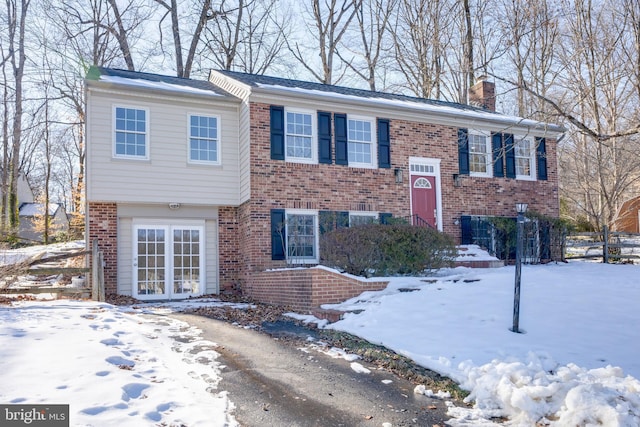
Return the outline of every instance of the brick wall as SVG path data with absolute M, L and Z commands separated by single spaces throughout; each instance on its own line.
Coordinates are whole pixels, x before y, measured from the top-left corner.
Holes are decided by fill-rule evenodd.
M 87 208 L 89 244 L 97 238 L 99 250 L 103 252 L 105 266 L 104 267 L 105 294 L 117 293 L 117 205 L 114 203 L 109 203 L 89 202 Z M 92 265 L 92 259 L 88 265 Z
M 461 177 L 459 186 L 454 186 L 453 175 L 458 173 L 457 128 L 391 119 L 391 169 L 361 169 L 337 165 L 289 163 L 270 159 L 269 104 L 251 103 L 251 200 L 241 207 L 240 224 L 242 264 L 244 274 L 288 266 L 285 261 L 271 261 L 270 209 L 303 209 L 345 211 L 365 210 L 391 213 L 395 216 L 406 217 L 410 215 L 409 157 L 440 158 L 443 230 L 460 241 L 461 231 L 458 222 L 461 215 L 482 215 L 515 216 L 515 201 L 529 202 L 529 209 L 551 216 L 558 216 L 559 210 L 555 142 L 547 139 L 548 181 L 526 181 L 504 178 L 481 178 L 465 176 Z M 395 183 L 394 171 L 397 167 L 403 169 L 403 183 Z
M 270 304 L 287 306 L 297 310 L 308 310 L 326 303 L 337 303 L 356 296 L 365 291 L 384 289 L 388 283 L 387 281 L 363 281 L 319 267 L 310 268 L 288 269 L 257 272 L 251 274 L 244 288 L 245 293 L 256 300 Z
M 230 292 L 235 291 L 238 284 L 239 278 L 238 274 L 240 269 L 239 242 L 238 209 L 234 207 L 222 207 L 218 209 L 218 242 L 219 264 L 219 282 L 220 292 Z

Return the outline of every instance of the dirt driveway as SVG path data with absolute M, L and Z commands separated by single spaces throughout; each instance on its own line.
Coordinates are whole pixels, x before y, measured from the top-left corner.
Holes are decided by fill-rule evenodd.
M 176 314 L 171 315 L 203 330 L 202 338 L 218 344 L 216 351 L 221 354 L 221 363 L 225 365 L 219 389 L 228 391 L 230 400 L 236 405 L 235 417 L 244 427 L 281 426 L 420 426 L 424 427 L 443 426 L 447 419 L 445 402 L 413 393 L 414 385 L 385 370 L 377 369 L 359 361 L 370 373 L 342 358 L 333 358 L 310 347 L 312 342 L 301 339 L 283 339 L 225 322 L 191 314 Z

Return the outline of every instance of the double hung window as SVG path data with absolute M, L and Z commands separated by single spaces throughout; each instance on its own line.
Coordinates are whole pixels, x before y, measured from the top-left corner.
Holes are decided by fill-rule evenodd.
M 285 140 L 286 160 L 304 162 L 315 162 L 317 158 L 315 144 L 315 122 L 314 115 L 310 112 L 286 109 L 285 114 Z
M 348 131 L 347 135 L 348 141 L 348 160 L 350 166 L 371 167 L 375 167 L 376 163 L 375 132 L 374 134 L 375 127 L 372 119 L 348 117 Z
M 378 219 L 376 213 L 372 212 L 357 212 L 351 213 L 350 211 L 349 216 L 349 227 L 353 227 L 361 225 L 371 224 L 376 223 Z
M 484 176 L 491 176 L 491 169 L 492 155 L 490 142 L 490 138 L 486 135 L 473 133 L 469 133 L 468 137 L 469 145 L 469 169 L 471 175 Z
M 286 216 L 286 231 L 287 259 L 300 263 L 318 263 L 318 214 L 314 211 L 287 211 Z
M 535 179 L 534 169 L 534 158 L 535 154 L 533 141 L 529 138 L 520 138 L 516 137 L 514 140 L 515 164 L 516 168 L 516 179 Z
M 219 121 L 217 117 L 208 116 L 190 115 L 189 120 L 189 161 L 195 163 L 220 164 L 219 129 Z
M 148 158 L 148 136 L 147 138 L 148 115 L 147 110 L 143 109 L 116 106 L 114 113 L 114 157 L 139 158 L 144 159 Z

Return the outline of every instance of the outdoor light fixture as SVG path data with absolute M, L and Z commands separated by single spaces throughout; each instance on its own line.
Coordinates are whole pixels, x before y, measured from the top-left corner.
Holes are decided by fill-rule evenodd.
M 396 168 L 394 171 L 395 178 L 395 182 L 398 183 L 402 183 L 403 181 L 403 170 L 400 168 Z
M 516 212 L 519 214 L 523 214 L 527 211 L 528 205 L 527 203 L 516 203 Z
M 515 274 L 514 304 L 513 315 L 513 323 L 511 331 L 517 333 L 521 333 L 519 326 L 520 289 L 521 279 L 521 270 L 523 246 L 524 222 L 524 213 L 526 212 L 528 205 L 527 203 L 516 203 L 517 221 L 516 257 Z
M 454 187 L 460 187 L 461 185 L 461 179 L 459 174 L 453 174 Z

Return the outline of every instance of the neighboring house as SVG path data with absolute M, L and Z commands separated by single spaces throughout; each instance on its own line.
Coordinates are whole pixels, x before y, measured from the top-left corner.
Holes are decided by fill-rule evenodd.
M 619 211 L 614 226 L 614 231 L 622 231 L 632 233 L 640 233 L 640 195 L 624 202 Z
M 20 221 L 18 234 L 19 238 L 35 242 L 43 242 L 44 236 L 44 232 L 42 222 L 44 218 L 44 203 L 22 203 L 19 207 L 19 217 Z M 49 203 L 48 209 L 48 213 L 50 220 L 50 237 L 54 236 L 57 232 L 67 231 L 69 228 L 69 221 L 63 205 L 58 203 Z
M 245 294 L 263 301 L 306 307 L 356 294 L 360 286 L 322 269 L 287 270 L 298 273 L 282 273 L 281 267 L 315 265 L 320 261 L 319 237 L 323 224 L 333 217 L 350 224 L 401 217 L 417 225 L 429 224 L 463 242 L 473 238 L 469 224 L 490 216 L 515 217 L 515 202 L 529 202 L 529 209 L 557 218 L 559 211 L 555 141 L 564 129 L 558 126 L 494 113 L 493 84 L 483 81 L 474 87 L 475 102 L 487 108 L 227 71 L 212 71 L 208 82 L 112 69 L 92 67 L 87 78 L 87 240 L 97 239 L 105 258 L 106 293 L 115 292 L 143 299 L 171 299 L 213 293 L 239 287 Z

